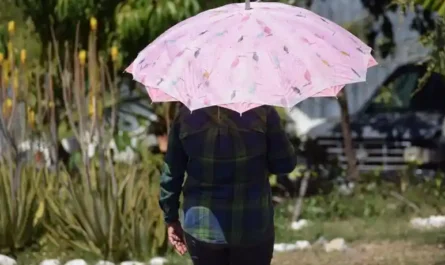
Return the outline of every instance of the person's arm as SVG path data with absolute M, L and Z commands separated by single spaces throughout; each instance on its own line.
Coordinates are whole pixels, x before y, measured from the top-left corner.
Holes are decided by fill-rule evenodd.
M 275 108 L 271 107 L 268 113 L 267 118 L 267 149 L 268 169 L 271 174 L 279 175 L 282 174 L 287 174 L 291 172 L 295 169 L 297 161 L 296 158 L 296 154 L 292 144 L 289 139 L 281 123 L 280 117 Z
M 179 135 L 179 122 L 175 120 L 171 128 L 168 139 L 168 149 L 165 158 L 160 184 L 160 197 L 159 204 L 164 213 L 164 219 L 167 224 L 175 223 L 179 221 L 179 200 L 182 189 L 186 167 L 188 161 L 188 157 L 183 148 Z

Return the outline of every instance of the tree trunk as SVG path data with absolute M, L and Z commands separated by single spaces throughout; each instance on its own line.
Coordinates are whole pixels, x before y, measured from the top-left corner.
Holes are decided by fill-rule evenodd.
M 350 124 L 350 118 L 347 99 L 344 89 L 338 96 L 338 101 L 341 111 L 341 124 L 343 137 L 344 151 L 347 161 L 348 166 L 347 173 L 347 180 L 359 180 L 359 174 L 358 170 L 356 154 L 353 143 Z

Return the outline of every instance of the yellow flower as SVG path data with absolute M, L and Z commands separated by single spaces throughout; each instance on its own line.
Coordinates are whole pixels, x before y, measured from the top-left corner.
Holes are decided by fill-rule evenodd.
M 5 118 L 8 118 L 10 116 L 12 109 L 13 102 L 12 101 L 10 98 L 7 98 L 4 103 L 3 106 L 2 110 L 3 112 L 3 116 L 4 114 Z
M 95 17 L 91 17 L 90 20 L 90 28 L 92 31 L 96 31 L 97 29 L 97 19 Z
M 4 83 L 7 83 L 5 84 L 9 83 L 9 81 L 10 79 L 8 74 L 7 71 L 4 71 L 3 75 L 3 79 Z
M 88 108 L 88 112 L 91 117 L 94 115 L 95 111 L 95 107 L 94 102 L 95 102 L 95 98 L 94 96 L 90 96 L 89 101 Z
M 29 126 L 33 128 L 35 124 L 36 119 L 35 114 L 35 113 L 29 106 L 28 108 L 28 112 L 27 110 L 28 118 L 28 122 Z
M 12 108 L 12 103 L 13 103 L 11 99 L 9 98 L 8 97 L 5 101 L 4 106 L 9 107 L 7 108 Z
M 14 93 L 16 93 L 16 95 L 17 95 L 19 84 L 19 82 L 18 71 L 14 71 L 13 78 L 13 83 L 12 85 Z
M 88 112 L 89 116 L 92 117 L 95 115 L 97 115 L 97 118 L 101 119 L 102 117 L 102 103 L 101 101 L 96 99 L 96 96 L 91 96 L 89 97 Z M 97 110 L 97 113 L 96 112 Z
M 117 60 L 119 53 L 118 48 L 116 46 L 112 46 L 111 51 L 111 57 L 113 62 L 115 62 Z
M 26 61 L 27 55 L 27 51 L 24 49 L 22 49 L 20 55 L 20 59 L 22 64 L 24 64 Z
M 79 61 L 81 65 L 84 65 L 85 64 L 87 55 L 85 50 L 81 50 L 79 53 Z
M 10 40 L 7 44 L 8 54 L 12 55 L 13 51 L 13 45 L 11 41 Z M 12 57 L 11 55 L 10 57 Z
M 3 63 L 4 58 L 4 54 L 2 53 L 0 53 L 0 64 Z
M 13 21 L 9 21 L 8 24 L 8 30 L 9 34 L 12 34 L 10 35 L 14 34 L 15 30 L 15 22 Z
M 13 45 L 11 41 L 10 40 L 7 44 L 8 58 L 9 64 L 12 65 L 13 65 L 14 57 L 13 49 Z
M 1 65 L 2 67 L 2 73 L 0 73 L 3 79 L 4 83 L 6 83 L 6 85 L 9 81 L 9 76 L 10 66 L 9 61 L 5 58 Z

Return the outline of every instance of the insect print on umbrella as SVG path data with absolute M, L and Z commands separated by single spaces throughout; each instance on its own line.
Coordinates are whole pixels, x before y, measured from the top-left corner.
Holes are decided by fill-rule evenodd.
M 189 88 L 190 94 L 194 95 L 195 99 L 199 105 L 209 106 L 212 103 L 214 96 L 209 96 L 213 94 L 212 93 L 212 85 L 216 82 L 221 82 L 217 79 L 220 74 L 221 70 L 216 68 L 221 56 L 220 54 L 210 54 L 204 50 L 200 48 L 196 48 L 193 58 L 190 60 L 188 77 L 189 75 L 192 79 L 191 84 L 193 85 Z M 214 58 L 214 60 L 204 60 L 210 57 Z

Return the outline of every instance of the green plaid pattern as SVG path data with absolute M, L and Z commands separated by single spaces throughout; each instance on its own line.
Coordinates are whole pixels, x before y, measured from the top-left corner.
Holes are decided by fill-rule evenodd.
M 179 221 L 179 198 L 182 190 L 184 197 L 183 213 L 184 217 L 182 224 L 185 232 L 201 241 L 210 243 L 236 245 L 254 244 L 273 236 L 273 208 L 271 196 L 271 190 L 268 179 L 268 174 L 287 174 L 295 169 L 296 159 L 294 150 L 282 126 L 279 115 L 273 107 L 263 106 L 249 111 L 241 115 L 232 111 L 216 107 L 198 110 L 191 113 L 184 108 L 179 113 L 172 126 L 169 138 L 169 146 L 165 159 L 165 166 L 161 179 L 161 192 L 160 205 L 164 212 L 166 223 Z

